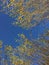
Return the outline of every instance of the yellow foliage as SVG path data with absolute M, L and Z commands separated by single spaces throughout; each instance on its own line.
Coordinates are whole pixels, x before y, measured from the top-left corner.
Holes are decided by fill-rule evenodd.
M 2 43 L 4 42 L 0 41 L 0 48 L 2 48 Z

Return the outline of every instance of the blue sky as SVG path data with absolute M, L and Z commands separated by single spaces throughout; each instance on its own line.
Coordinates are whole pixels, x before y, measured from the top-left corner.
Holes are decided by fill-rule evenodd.
M 43 34 L 45 29 L 49 29 L 49 21 L 48 23 L 49 20 L 47 19 L 42 20 L 40 24 L 34 27 L 27 30 L 22 28 L 22 27 L 12 25 L 12 23 L 14 20 L 14 19 L 5 14 L 1 13 L 0 14 L 0 41 L 1 39 L 4 43 L 5 44 L 11 44 L 11 45 L 15 44 L 15 39 L 17 36 L 17 34 L 21 34 L 21 33 L 25 34 L 25 36 L 29 39 L 33 39 L 37 39 L 39 35 Z M 31 29 L 32 31 L 32 38 L 31 38 L 30 33 Z M 44 24 L 44 26 L 42 25 Z M 42 24 L 42 22 L 43 22 L 43 23 Z M 44 23 L 44 22 L 45 22 L 46 23 Z M 18 46 L 18 43 L 17 44 Z
M 15 39 L 17 36 L 17 34 L 21 34 L 21 33 L 25 34 L 28 39 L 29 39 L 29 30 L 24 29 L 21 27 L 12 25 L 12 22 L 15 20 L 13 19 L 7 15 L 2 13 L 0 13 L 0 41 L 1 39 L 4 43 L 5 44 L 14 44 L 15 43 Z

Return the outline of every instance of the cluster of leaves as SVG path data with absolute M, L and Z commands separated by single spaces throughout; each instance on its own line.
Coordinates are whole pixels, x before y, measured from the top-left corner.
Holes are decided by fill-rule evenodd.
M 3 61 L 5 65 L 8 65 L 8 63 L 11 65 L 34 65 L 34 63 L 40 64 L 41 65 L 46 64 L 44 65 L 49 65 L 49 44 L 48 40 L 46 40 L 44 36 L 45 36 L 49 35 L 48 31 L 47 33 L 44 34 L 42 38 L 41 36 L 41 38 L 37 40 L 30 41 L 24 36 L 26 35 L 20 34 L 18 35 L 22 38 L 19 40 L 20 39 L 16 39 L 16 42 L 21 42 L 23 38 L 23 44 L 22 44 L 19 46 L 15 48 L 13 48 L 13 47 L 9 45 L 5 45 L 4 50 L 4 56 L 5 54 L 4 58 L 4 62 L 2 57 L 2 63 Z M 6 57 L 6 58 L 5 59 L 5 57 Z
M 13 24 L 18 25 L 24 28 L 28 28 L 36 26 L 37 24 L 41 22 L 41 20 L 45 18 L 49 18 L 49 1 L 47 0 L 42 1 L 44 0 L 30 0 L 32 1 L 28 0 L 24 1 L 26 0 L 17 0 L 19 1 L 15 0 L 5 0 L 3 1 L 1 0 L 1 5 L 0 5 L 2 8 L 0 11 L 5 13 L 14 18 L 15 19 L 15 23 L 14 21 Z

